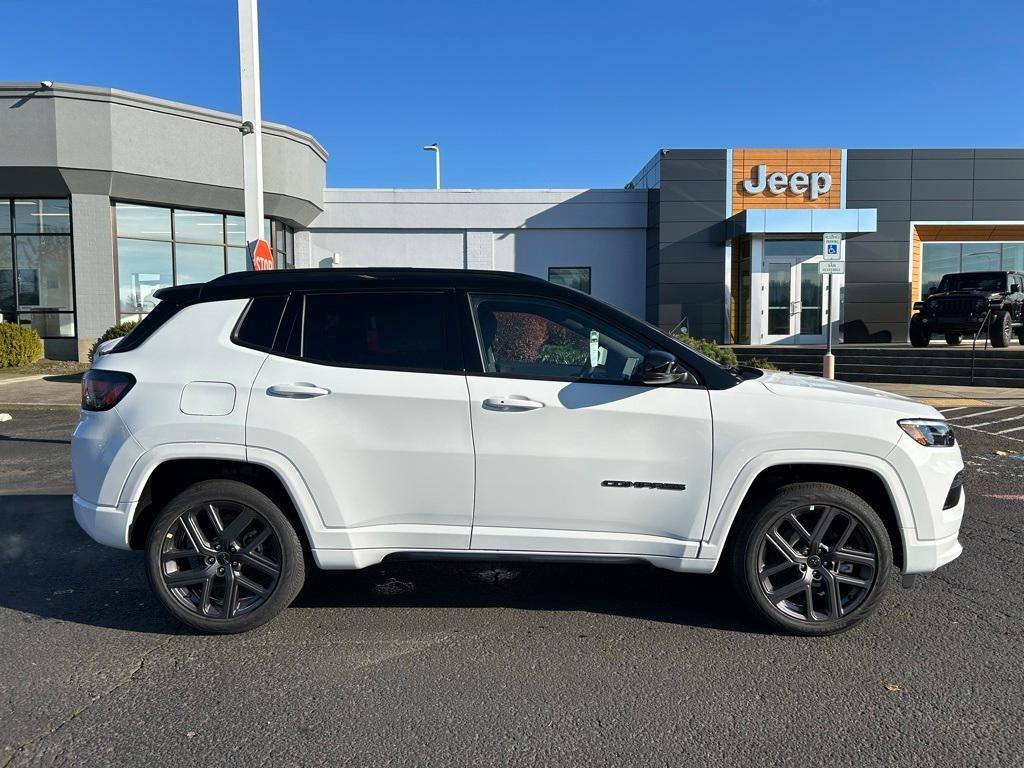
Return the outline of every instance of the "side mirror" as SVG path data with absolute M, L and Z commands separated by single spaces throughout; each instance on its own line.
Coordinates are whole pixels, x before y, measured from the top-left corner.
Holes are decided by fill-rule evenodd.
M 919 302 L 914 302 L 913 307 L 913 311 L 923 311 L 925 307 L 925 301 L 917 301 Z
M 656 386 L 672 384 L 679 382 L 690 383 L 693 379 L 689 373 L 678 361 L 673 354 L 658 349 L 652 349 L 645 354 L 643 361 L 643 384 Z

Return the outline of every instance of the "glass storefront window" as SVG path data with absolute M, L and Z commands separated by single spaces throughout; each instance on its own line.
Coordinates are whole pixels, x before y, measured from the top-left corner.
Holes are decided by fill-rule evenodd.
M 224 222 L 224 215 L 220 213 L 214 213 L 176 209 L 173 214 L 174 224 L 174 241 L 216 244 L 221 244 L 225 242 Z
M 921 270 L 921 297 L 923 298 L 936 291 L 942 275 L 962 272 L 1014 270 L 1024 270 L 1024 243 L 984 242 L 957 243 L 937 242 L 922 243 Z
M 13 246 L 11 238 L 3 236 L 0 240 L 0 313 L 4 314 L 4 319 L 9 319 L 7 314 L 15 312 L 16 307 L 14 280 Z
M 117 233 L 118 237 L 136 237 L 148 239 L 171 240 L 171 210 L 166 208 L 160 208 L 127 203 L 117 203 L 115 208 Z
M 225 273 L 224 256 L 224 249 L 220 246 L 202 245 L 187 243 L 175 243 L 175 279 L 177 284 L 183 284 L 205 282 Z
M 151 294 L 160 287 L 208 281 L 227 272 L 245 271 L 250 268 L 246 246 L 244 217 L 234 214 L 148 206 L 134 203 L 116 202 L 115 209 L 117 258 L 119 277 L 118 311 L 121 320 L 138 319 L 153 308 L 158 301 Z M 284 224 L 265 218 L 263 231 L 274 252 L 277 268 L 294 268 L 293 230 Z
M 961 248 L 961 271 L 967 272 L 972 271 L 980 271 L 999 270 L 1001 261 L 1001 243 L 962 243 Z
M 1024 243 L 1004 243 L 1002 251 L 1002 269 L 1011 270 L 1024 271 Z
M 70 202 L 65 199 L 34 199 L 32 200 L 14 200 L 14 231 L 19 234 L 69 233 L 71 229 L 70 218 Z
M 75 331 L 70 201 L 66 199 L 0 199 L 0 312 L 5 320 L 34 328 L 44 338 L 74 337 Z
M 922 245 L 922 265 L 921 272 L 922 296 L 925 297 L 936 291 L 942 275 L 960 271 L 960 243 L 927 243 Z
M 48 236 L 15 236 L 15 254 L 17 266 L 18 300 L 19 309 L 36 308 L 48 310 L 73 310 L 73 297 L 70 238 L 66 235 Z
M 173 285 L 172 270 L 172 252 L 170 243 L 119 238 L 117 242 L 118 259 L 119 309 L 123 320 L 127 319 L 124 314 L 138 315 L 147 313 L 153 309 L 158 301 L 152 295 L 158 288 Z
M 239 216 L 227 215 L 225 218 L 226 241 L 228 245 L 246 246 L 244 217 Z
M 227 272 L 233 272 L 246 271 L 248 268 L 248 253 L 246 248 L 234 247 L 227 247 Z

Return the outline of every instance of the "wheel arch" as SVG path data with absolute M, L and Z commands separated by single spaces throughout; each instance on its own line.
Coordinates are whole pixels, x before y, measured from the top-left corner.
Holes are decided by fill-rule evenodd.
M 799 452 L 781 452 L 776 455 L 758 457 L 747 464 L 736 479 L 716 515 L 709 517 L 700 557 L 718 561 L 735 540 L 730 535 L 741 516 L 753 513 L 758 507 L 758 503 L 767 499 L 779 488 L 792 483 L 809 481 L 831 483 L 847 489 L 860 496 L 878 512 L 889 534 L 896 566 L 902 568 L 906 556 L 903 529 L 914 527 L 908 496 L 894 469 L 880 458 L 860 454 L 827 456 L 806 454 Z
M 217 455 L 201 451 L 199 455 L 164 451 L 133 473 L 122 495 L 122 502 L 130 508 L 128 543 L 132 550 L 144 549 L 146 535 L 154 519 L 169 501 L 184 489 L 198 482 L 213 479 L 229 479 L 244 483 L 261 491 L 277 504 L 293 524 L 307 552 L 313 548 L 313 533 L 317 526 L 309 520 L 311 514 L 318 516 L 315 509 L 308 508 L 312 501 L 307 488 L 296 488 L 294 479 L 277 467 L 251 461 L 233 452 Z

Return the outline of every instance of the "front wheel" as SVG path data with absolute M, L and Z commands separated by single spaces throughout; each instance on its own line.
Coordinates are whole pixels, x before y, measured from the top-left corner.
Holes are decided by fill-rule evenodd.
M 930 332 L 925 329 L 922 322 L 915 316 L 910 322 L 909 331 L 909 336 L 912 346 L 917 347 L 928 347 L 931 336 Z
M 175 618 L 199 631 L 221 634 L 243 632 L 264 624 L 289 605 L 300 590 L 305 578 L 304 554 L 295 529 L 274 502 L 252 486 L 229 480 L 208 480 L 193 485 L 174 498 L 157 517 L 149 531 L 146 550 L 146 573 L 156 597 Z
M 740 521 L 732 551 L 731 571 L 737 590 L 758 617 L 784 632 L 801 635 L 827 635 L 843 631 L 862 621 L 874 610 L 885 591 L 892 566 L 892 552 L 888 534 L 880 517 L 863 499 L 845 488 L 825 483 L 799 483 L 781 488 L 765 507 Z
M 1007 347 L 1010 343 L 1012 332 L 1012 319 L 1010 313 L 1004 310 L 1000 310 L 993 315 L 989 328 L 990 340 L 993 347 Z

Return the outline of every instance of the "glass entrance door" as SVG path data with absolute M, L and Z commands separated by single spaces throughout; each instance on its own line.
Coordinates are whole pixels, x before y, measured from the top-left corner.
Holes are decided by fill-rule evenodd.
M 819 274 L 820 241 L 802 240 L 766 240 L 764 264 L 767 300 L 767 308 L 765 342 L 812 344 L 825 342 L 825 301 L 824 278 Z

